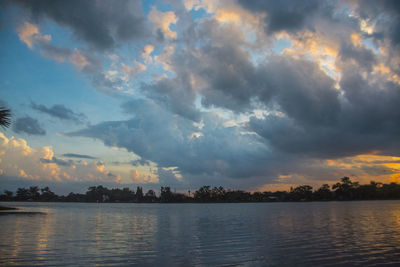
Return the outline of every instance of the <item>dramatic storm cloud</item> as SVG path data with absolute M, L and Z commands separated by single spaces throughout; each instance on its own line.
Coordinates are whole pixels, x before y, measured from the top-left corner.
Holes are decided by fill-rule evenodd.
M 82 39 L 99 49 L 103 49 L 110 48 L 121 42 L 141 38 L 146 34 L 145 25 L 145 18 L 142 12 L 141 2 L 139 1 L 78 1 L 62 1 L 54 0 L 35 2 L 22 0 L 9 1 L 23 7 L 34 21 L 45 19 L 49 19 L 60 25 L 70 28 L 77 37 Z
M 254 12 L 266 12 L 265 22 L 267 33 L 272 33 L 285 30 L 290 32 L 299 31 L 306 27 L 312 29 L 313 27 L 313 19 L 318 16 L 331 16 L 330 11 L 328 6 L 329 2 L 327 1 L 312 0 L 296 1 L 292 0 L 274 1 L 252 1 L 240 0 L 239 3 L 248 9 Z
M 0 95 L 16 112 L 17 118 L 12 129 L 35 148 L 52 146 L 56 154 L 51 157 L 37 157 L 37 163 L 67 169 L 66 174 L 80 179 L 78 173 L 71 173 L 74 165 L 86 170 L 82 181 L 90 181 L 89 171 L 97 172 L 104 181 L 154 186 L 169 185 L 182 190 L 208 184 L 255 190 L 274 184 L 285 186 L 307 183 L 316 185 L 335 180 L 343 176 L 356 176 L 361 182 L 378 181 L 400 181 L 400 164 L 390 159 L 399 157 L 400 145 L 400 49 L 400 5 L 398 1 L 251 1 L 231 0 L 221 1 L 187 0 L 153 4 L 137 1 L 9 1 L 1 6 L 10 31 L 3 32 L 5 43 L 2 54 L 9 55 L 0 66 L 6 71 L 4 87 L 6 93 Z M 33 110 L 60 120 L 38 121 L 26 115 Z M 41 138 L 45 133 L 42 127 L 46 128 L 48 139 Z M 4 138 L 13 139 L 7 131 Z M 12 175 L 3 170 L 2 176 Z

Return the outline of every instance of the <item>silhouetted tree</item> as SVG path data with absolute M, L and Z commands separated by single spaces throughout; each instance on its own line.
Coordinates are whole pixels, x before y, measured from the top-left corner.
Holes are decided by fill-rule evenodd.
M 28 200 L 30 196 L 29 190 L 25 188 L 18 188 L 16 194 L 16 199 L 19 200 Z
M 221 186 L 219 187 L 214 187 L 211 191 L 210 195 L 210 199 L 214 202 L 219 202 L 224 201 L 226 192 L 224 188 Z
M 335 191 L 335 196 L 340 200 L 350 200 L 355 198 L 356 194 L 356 190 L 359 186 L 359 182 L 352 182 L 349 177 L 343 177 L 340 182 L 333 185 L 332 187 Z
M 4 193 L 8 199 L 12 199 L 13 198 L 13 194 L 15 194 L 11 191 L 5 190 Z
M 172 193 L 170 189 L 170 187 L 161 187 L 160 200 L 162 202 L 171 202 L 173 198 Z
M 14 193 L 12 191 L 4 190 L 4 194 L 0 195 L 0 201 L 9 201 L 13 200 L 13 195 Z
M 39 188 L 38 186 L 31 186 L 29 189 L 30 198 L 35 201 L 39 200 L 40 199 L 40 195 Z
M 225 194 L 225 202 L 246 202 L 250 201 L 250 197 L 252 195 L 248 192 L 247 192 L 240 190 L 227 190 Z
M 318 190 L 314 192 L 314 199 L 317 200 L 330 200 L 332 197 L 332 193 L 328 184 L 323 184 Z
M 154 190 L 151 189 L 149 190 L 148 191 L 145 195 L 147 197 L 156 197 L 156 195 L 154 191 Z
M 145 194 L 144 199 L 147 202 L 153 202 L 157 201 L 156 192 L 155 194 L 154 190 L 150 189 L 151 190 L 147 190 L 149 191 Z
M 254 202 L 260 202 L 264 201 L 264 194 L 260 192 L 254 192 L 251 196 L 251 201 Z
M 400 199 L 400 185 L 396 183 L 393 182 L 389 184 L 383 184 L 381 190 L 382 193 L 381 194 L 383 199 Z
M 201 202 L 207 202 L 211 200 L 211 193 L 210 186 L 204 186 L 195 191 L 194 195 L 194 199 Z
M 132 191 L 127 187 L 126 187 L 121 190 L 122 189 L 113 189 L 109 190 L 109 200 L 113 202 L 133 202 L 135 198 L 135 193 Z
M 61 198 L 61 200 L 69 202 L 84 202 L 89 201 L 87 197 L 87 195 L 81 194 L 76 194 L 72 192 L 65 197 L 66 198 Z
M 51 191 L 49 187 L 44 187 L 46 188 L 42 188 L 41 191 L 40 200 L 43 201 L 54 201 L 58 199 L 58 197 L 55 193 Z
M 347 177 L 343 177 L 340 181 L 332 186 L 332 192 L 328 184 L 324 184 L 317 190 L 312 193 L 312 187 L 308 185 L 302 185 L 295 188 L 291 188 L 290 192 L 285 191 L 267 192 L 257 192 L 251 193 L 240 190 L 226 190 L 222 187 L 215 187 L 211 189 L 210 186 L 204 186 L 195 191 L 194 198 L 181 193 L 172 193 L 170 187 L 161 187 L 161 193 L 159 199 L 153 190 L 149 190 L 143 197 L 143 188 L 137 187 L 136 193 L 128 188 L 118 189 L 109 189 L 100 185 L 89 187 L 86 194 L 79 194 L 71 193 L 66 196 L 58 196 L 47 187 L 40 189 L 36 186 L 32 186 L 27 189 L 18 187 L 15 198 L 12 191 L 5 191 L 0 196 L 0 200 L 5 201 L 59 201 L 82 202 L 132 202 L 136 201 L 147 202 L 233 202 L 259 202 L 282 201 L 300 201 L 323 200 L 353 200 L 376 199 L 400 199 L 400 185 L 396 183 L 384 184 L 372 181 L 369 184 L 361 185 L 357 182 L 353 182 Z
M 308 185 L 301 185 L 303 186 L 299 186 L 291 190 L 289 194 L 291 199 L 297 201 L 302 200 L 300 201 L 311 200 L 312 198 L 312 187 Z
M 86 191 L 87 200 L 91 202 L 104 202 L 108 200 L 109 200 L 109 190 L 101 185 L 97 186 L 97 187 L 95 186 L 89 187 L 87 193 Z
M 136 196 L 136 201 L 140 202 L 143 198 L 143 191 L 142 187 L 138 186 L 136 191 L 135 198 Z
M 3 107 L 0 107 L 0 126 L 5 127 L 9 127 L 11 124 L 11 110 Z

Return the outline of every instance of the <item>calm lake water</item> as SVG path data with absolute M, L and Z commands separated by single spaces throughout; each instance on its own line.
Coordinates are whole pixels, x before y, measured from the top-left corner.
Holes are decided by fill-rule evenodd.
M 392 265 L 400 265 L 400 201 L 366 201 L 362 202 L 265 203 L 217 204 L 113 204 L 65 203 L 0 203 L 2 205 L 17 207 L 31 211 L 42 211 L 47 215 L 0 215 L 0 265 L 85 265 L 193 266 L 277 266 L 282 265 L 301 266 L 359 265 L 363 266 L 387 264 Z

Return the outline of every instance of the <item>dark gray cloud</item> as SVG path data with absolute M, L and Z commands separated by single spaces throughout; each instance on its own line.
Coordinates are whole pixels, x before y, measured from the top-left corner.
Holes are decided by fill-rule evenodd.
M 352 44 L 343 42 L 341 46 L 339 51 L 339 55 L 341 60 L 346 62 L 347 61 L 355 60 L 358 64 L 359 65 L 357 66 L 366 71 L 371 72 L 373 67 L 377 62 L 376 56 L 374 54 L 372 50 L 362 46 L 356 47 Z
M 73 121 L 77 123 L 82 123 L 87 120 L 86 116 L 84 114 L 75 112 L 72 110 L 60 104 L 54 105 L 51 107 L 47 107 L 44 105 L 31 102 L 31 107 L 36 110 L 47 114 L 53 117 L 64 120 L 68 120 Z
M 269 144 L 277 150 L 291 153 L 311 155 L 317 157 L 337 157 L 354 155 L 378 150 L 385 154 L 391 154 L 400 148 L 400 143 L 398 137 L 400 130 L 398 122 L 400 118 L 400 112 L 396 107 L 400 97 L 400 88 L 397 84 L 380 80 L 372 82 L 362 77 L 358 70 L 362 67 L 354 66 L 353 63 L 343 65 L 343 74 L 340 85 L 344 93 L 342 96 L 331 96 L 331 101 L 336 99 L 340 105 L 334 104 L 335 109 L 330 108 L 326 101 L 320 100 L 314 102 L 302 102 L 300 97 L 298 102 L 292 100 L 291 105 L 299 105 L 301 109 L 306 108 L 312 110 L 319 106 L 325 107 L 321 110 L 313 110 L 314 115 L 305 113 L 301 116 L 302 112 L 296 112 L 294 116 L 288 109 L 284 110 L 288 116 L 282 117 L 270 115 L 262 119 L 252 117 L 248 127 L 267 140 Z M 310 92 L 309 96 L 314 98 L 314 93 Z
M 378 2 L 371 0 L 361 0 L 357 2 L 357 6 L 356 11 L 360 16 L 361 18 L 376 21 L 374 32 L 371 37 L 382 41 L 386 39 L 391 41 L 391 42 L 398 50 L 400 42 L 400 2 L 395 0 L 383 0 Z
M 233 36 L 230 28 L 224 27 L 222 32 L 212 19 L 205 21 L 193 35 L 195 40 L 205 40 L 202 45 L 195 44 L 191 47 L 172 56 L 171 61 L 177 76 L 172 79 L 162 81 L 151 87 L 145 87 L 147 91 L 156 92 L 155 96 L 148 94 L 154 99 L 168 102 L 167 108 L 173 111 L 177 108 L 174 103 L 186 103 L 179 106 L 190 115 L 194 106 L 193 101 L 182 93 L 193 95 L 195 90 L 184 79 L 191 74 L 199 76 L 206 85 L 200 92 L 203 106 L 208 107 L 220 107 L 240 113 L 254 109 L 254 101 L 265 108 L 280 112 L 280 115 L 271 114 L 263 118 L 252 117 L 247 127 L 264 138 L 266 144 L 278 152 L 301 154 L 318 157 L 332 157 L 357 154 L 374 150 L 383 150 L 389 153 L 390 147 L 398 147 L 398 142 L 395 134 L 398 130 L 397 124 L 399 111 L 393 109 L 398 101 L 398 85 L 384 80 L 380 77 L 374 77 L 373 66 L 377 64 L 377 59 L 372 50 L 364 46 L 354 46 L 345 30 L 350 29 L 356 31 L 353 20 L 344 19 L 343 23 L 337 21 L 330 30 L 334 33 L 332 40 L 339 43 L 339 56 L 336 63 L 343 75 L 340 84 L 342 90 L 335 89 L 335 81 L 324 72 L 317 63 L 306 59 L 297 59 L 288 55 L 271 55 L 263 62 L 256 66 L 250 61 L 250 54 L 243 49 L 240 37 L 236 43 L 225 36 Z M 319 26 L 318 30 L 325 31 L 323 36 L 329 35 L 328 29 Z M 360 77 L 360 69 L 369 74 L 367 78 Z M 372 86 L 371 80 L 377 80 Z M 341 15 L 335 19 L 342 19 Z
M 130 162 L 133 166 L 149 166 L 150 164 L 151 163 L 147 160 L 140 158 L 141 159 L 134 160 Z
M 259 102 L 263 105 L 268 105 L 276 101 L 289 115 L 300 117 L 304 120 L 331 120 L 334 113 L 339 107 L 337 96 L 337 92 L 334 88 L 334 81 L 319 69 L 318 65 L 307 60 L 297 60 L 289 56 L 272 56 L 264 63 L 255 66 L 251 60 L 251 54 L 242 46 L 240 38 L 237 43 L 233 39 L 235 35 L 230 28 L 220 28 L 215 20 L 207 20 L 193 36 L 206 42 L 201 46 L 194 44 L 188 49 L 175 53 L 170 59 L 177 77 L 169 79 L 163 79 L 153 84 L 142 86 L 143 93 L 177 114 L 196 121 L 200 121 L 200 113 L 195 104 L 196 94 L 200 94 L 202 107 L 222 107 L 237 113 L 250 112 L 254 107 L 254 101 Z M 201 81 L 203 87 L 200 91 L 192 85 L 192 77 Z
M 168 186 L 172 188 L 173 189 L 180 189 L 182 188 L 187 189 L 187 183 L 184 181 L 177 179 L 176 175 L 174 174 L 173 170 L 166 169 L 162 168 L 158 168 L 157 173 L 157 174 L 159 178 L 159 182 L 160 186 Z
M 87 159 L 97 159 L 99 158 L 88 155 L 81 154 L 69 153 L 65 153 L 67 154 L 63 154 L 62 156 L 72 158 Z
M 31 135 L 45 135 L 46 131 L 41 127 L 37 119 L 35 119 L 29 116 L 24 116 L 26 117 L 21 117 L 16 119 L 15 123 L 13 125 L 13 131 L 17 133 L 25 133 Z
M 188 40 L 188 49 L 183 50 L 173 54 L 170 59 L 173 69 L 176 74 L 175 78 L 167 79 L 162 79 L 155 83 L 143 85 L 141 89 L 147 96 L 161 104 L 166 108 L 183 117 L 196 121 L 200 120 L 200 112 L 195 105 L 196 96 L 199 92 L 197 88 L 193 87 L 193 81 L 200 77 L 205 84 L 205 88 L 201 89 L 202 101 L 203 107 L 223 107 L 238 112 L 243 112 L 248 110 L 252 98 L 255 90 L 260 87 L 260 75 L 262 75 L 251 62 L 249 53 L 244 50 L 241 46 L 242 42 L 235 39 L 236 33 L 228 30 L 223 30 L 219 29 L 218 24 L 215 20 L 207 20 L 192 33 L 186 33 L 185 39 L 201 40 L 205 40 L 205 45 L 198 47 L 196 43 L 192 43 Z
M 202 104 L 207 107 L 214 106 L 219 106 L 238 111 L 245 111 L 248 107 L 255 90 L 261 85 L 258 82 L 262 81 L 257 70 L 250 61 L 249 54 L 235 44 L 228 45 L 223 47 L 211 45 L 203 46 L 200 52 L 201 56 L 196 68 L 198 75 L 206 81 L 208 85 L 203 92 Z
M 69 1 L 55 0 L 47 0 L 36 2 L 21 0 L 16 1 L 9 1 L 9 3 L 16 4 L 28 11 L 29 14 L 33 20 L 38 21 L 44 19 L 49 19 L 60 25 L 69 27 L 77 38 L 81 39 L 99 49 L 107 49 L 113 47 L 121 42 L 132 40 L 136 40 L 146 35 L 146 21 L 142 11 L 141 1 L 130 1 L 126 0 L 118 1 L 85 1 L 73 0 Z
M 153 101 L 143 100 L 132 101 L 123 105 L 124 110 L 133 116 L 131 120 L 104 122 L 68 135 L 92 137 L 102 140 L 107 146 L 123 147 L 144 159 L 154 162 L 159 166 L 161 181 L 173 182 L 182 187 L 186 181 L 177 181 L 174 173 L 166 167 L 175 167 L 192 184 L 197 184 L 196 179 L 202 182 L 215 180 L 227 184 L 234 178 L 245 178 L 253 184 L 271 181 L 280 173 L 300 172 L 316 179 L 329 179 L 334 168 L 313 167 L 306 170 L 312 160 L 350 156 L 378 150 L 385 154 L 392 154 L 399 150 L 400 112 L 396 107 L 400 99 L 400 92 L 398 84 L 376 77 L 372 67 L 377 64 L 377 56 L 367 47 L 353 45 L 344 29 L 355 29 L 352 21 L 345 21 L 343 28 L 335 25 L 333 30 L 339 32 L 333 39 L 339 43 L 339 54 L 336 64 L 342 74 L 338 91 L 334 80 L 315 62 L 303 57 L 296 58 L 289 55 L 268 55 L 265 61 L 256 65 L 252 62 L 250 53 L 244 49 L 240 39 L 236 42 L 232 42 L 230 28 L 219 29 L 211 18 L 204 21 L 203 27 L 192 34 L 201 45 L 188 42 L 188 49 L 177 51 L 170 59 L 175 73 L 173 78 L 161 80 L 153 84 L 143 85 L 141 89 Z M 224 127 L 223 120 L 214 114 L 199 110 L 194 104 L 197 93 L 201 95 L 203 107 L 218 107 L 241 115 L 259 106 L 270 111 L 265 117 L 254 116 L 242 126 Z M 190 79 L 191 74 L 203 81 L 202 89 L 194 88 Z M 192 123 L 202 120 L 205 126 L 199 129 Z M 197 137 L 192 133 L 200 133 Z
M 63 166 L 68 167 L 74 164 L 74 161 L 70 160 L 65 160 L 59 159 L 53 156 L 51 160 L 43 158 L 40 159 L 40 162 L 45 164 L 54 163 L 60 166 Z
M 340 106 L 338 98 L 339 93 L 334 87 L 334 81 L 322 71 L 316 63 L 305 60 L 299 60 L 284 56 L 271 56 L 267 65 L 260 66 L 262 73 L 263 85 L 257 93 L 260 100 L 266 104 L 271 101 L 277 104 L 284 113 L 302 124 L 315 124 L 322 125 L 335 123 L 337 114 L 340 110 Z
M 325 18 L 331 17 L 332 8 L 328 1 L 314 0 L 308 0 L 300 1 L 292 0 L 270 1 L 257 1 L 239 0 L 239 2 L 243 7 L 255 12 L 266 12 L 266 16 L 265 20 L 266 26 L 266 31 L 270 33 L 282 31 L 295 32 L 306 27 L 311 30 L 313 30 L 313 19 L 317 16 L 325 16 Z
M 397 83 L 383 78 L 373 68 L 380 63 L 387 64 L 395 73 L 399 73 L 397 48 L 388 47 L 388 61 L 367 46 L 355 45 L 351 42 L 350 34 L 355 32 L 364 37 L 369 37 L 377 44 L 396 44 L 396 7 L 391 11 L 386 7 L 391 1 L 374 4 L 368 1 L 359 3 L 356 10 L 361 18 L 370 18 L 377 21 L 377 34 L 369 36 L 360 30 L 359 19 L 340 9 L 343 2 L 329 1 L 311 1 L 255 2 L 242 1 L 242 5 L 249 10 L 256 12 L 266 12 L 266 30 L 268 34 L 281 31 L 288 31 L 294 39 L 302 41 L 301 34 L 308 31 L 337 46 L 338 50 L 335 66 L 340 73 L 340 78 L 336 81 L 314 61 L 307 56 L 267 54 L 256 64 L 244 37 L 233 27 L 220 24 L 212 18 L 203 18 L 195 28 L 187 16 L 183 23 L 181 18 L 175 28 L 181 30 L 175 52 L 168 60 L 175 75 L 149 84 L 142 84 L 140 89 L 146 99 L 128 101 L 122 107 L 132 119 L 120 121 L 106 121 L 66 135 L 73 136 L 82 136 L 99 139 L 107 146 L 122 147 L 140 156 L 140 160 L 128 162 L 134 166 L 156 163 L 161 184 L 172 184 L 177 187 L 185 187 L 190 180 L 190 185 L 200 185 L 205 183 L 229 185 L 233 178 L 241 184 L 240 178 L 246 178 L 246 185 L 254 186 L 270 181 L 280 174 L 301 173 L 312 179 L 330 179 L 335 167 L 322 166 L 322 159 L 350 156 L 379 150 L 382 154 L 397 155 L 400 148 L 399 135 L 400 110 L 397 106 L 400 101 L 400 89 Z M 256 108 L 267 110 L 264 116 L 253 116 L 243 124 L 227 127 L 219 114 L 204 110 L 212 107 L 238 115 L 248 115 Z M 121 86 L 124 81 L 107 79 L 101 68 L 87 69 L 97 87 L 106 89 Z M 387 14 L 390 21 L 389 31 L 384 29 L 380 14 Z M 58 50 L 47 47 L 48 52 L 71 55 L 71 51 Z M 178 180 L 174 171 L 181 173 L 185 179 Z M 202 109 L 196 105 L 197 96 L 201 98 Z M 321 160 L 319 166 L 312 166 L 313 160 Z M 192 122 L 201 122 L 205 125 L 199 128 Z M 377 6 L 376 10 L 369 8 L 368 4 Z
M 196 95 L 193 89 L 190 84 L 189 77 L 189 72 L 188 75 L 179 75 L 179 78 L 171 79 L 162 79 L 161 81 L 151 84 L 146 84 L 142 85 L 141 89 L 147 96 L 161 104 L 166 108 L 170 110 L 179 115 L 195 121 L 199 121 L 200 117 L 200 113 L 194 106 Z
M 205 126 L 201 131 L 205 134 L 196 138 L 193 134 L 200 131 L 191 121 L 173 114 L 162 109 L 162 107 L 150 101 L 142 100 L 138 101 L 132 101 L 127 104 L 134 115 L 132 119 L 125 121 L 106 122 L 91 126 L 85 129 L 67 134 L 71 136 L 80 136 L 93 137 L 101 140 L 108 146 L 124 147 L 138 155 L 143 159 L 153 161 L 160 167 L 178 167 L 178 171 L 183 173 L 220 175 L 236 178 L 252 176 L 261 173 L 264 168 L 261 163 L 267 158 L 266 147 L 247 135 L 241 134 L 239 130 L 234 127 L 220 127 L 222 123 L 217 116 L 204 114 Z

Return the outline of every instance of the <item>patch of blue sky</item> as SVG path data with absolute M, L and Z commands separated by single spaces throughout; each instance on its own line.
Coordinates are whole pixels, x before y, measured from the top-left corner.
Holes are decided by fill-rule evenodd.
M 169 28 L 172 32 L 176 32 L 177 34 L 178 39 L 179 37 L 178 28 L 177 24 L 178 22 L 179 24 L 179 19 L 177 16 L 177 20 L 178 19 L 177 23 L 174 23 L 169 24 Z
M 321 68 L 326 71 L 326 72 L 331 78 L 335 79 L 337 78 L 337 74 L 332 70 L 325 65 L 321 65 Z
M 190 10 L 190 13 L 193 19 L 195 20 L 203 18 L 208 18 L 213 16 L 213 14 L 211 13 L 207 13 L 205 9 L 201 8 L 197 8 L 199 9 L 194 9 Z
M 0 49 L 0 70 L 2 74 L 0 98 L 5 99 L 12 109 L 14 114 L 22 116 L 30 113 L 30 101 L 46 104 L 48 106 L 56 104 L 63 104 L 69 108 L 76 109 L 88 116 L 91 121 L 96 122 L 111 118 L 110 110 L 115 110 L 115 106 L 118 102 L 117 100 L 104 95 L 93 88 L 85 75 L 77 75 L 78 71 L 72 64 L 66 63 L 59 63 L 53 60 L 42 57 L 37 49 L 31 50 L 21 41 L 15 33 L 5 29 L 0 32 L 0 37 L 6 45 Z M 80 101 L 84 101 L 87 105 L 80 105 Z M 115 113 L 112 117 L 118 117 Z
M 147 15 L 149 13 L 153 6 L 155 6 L 159 5 L 159 1 L 155 0 L 145 0 L 147 1 L 142 1 L 142 9 L 144 14 Z
M 156 7 L 158 11 L 165 12 L 174 10 L 174 6 L 166 1 L 154 0 L 144 0 L 146 1 L 142 1 L 143 8 L 142 8 L 145 15 L 146 15 L 150 12 L 153 7 Z
M 380 51 L 374 44 L 370 39 L 363 39 L 362 42 L 366 47 L 372 50 L 374 50 L 372 51 L 376 54 L 380 54 L 381 53 Z
M 0 70 L 2 74 L 2 87 L 1 94 L 6 94 L 8 103 L 13 106 L 25 103 L 28 97 L 34 100 L 43 98 L 47 101 L 54 101 L 59 98 L 60 94 L 68 99 L 71 94 L 61 91 L 55 90 L 54 86 L 49 89 L 46 85 L 50 83 L 56 83 L 55 86 L 63 85 L 66 79 L 71 78 L 76 79 L 74 71 L 71 66 L 56 63 L 55 61 L 43 58 L 37 50 L 32 51 L 23 43 L 19 40 L 17 35 L 13 33 L 9 33 L 2 30 L 0 39 L 6 40 L 5 45 L 0 50 L 0 56 L 2 59 L 0 62 Z
M 291 46 L 291 42 L 289 38 L 285 37 L 278 39 L 274 44 L 272 48 L 272 51 L 277 54 L 281 54 L 286 48 L 290 48 Z
M 161 65 L 162 64 L 149 64 L 148 66 L 147 64 L 147 69 L 140 74 L 137 80 L 138 85 L 139 84 L 144 83 L 148 84 L 152 83 L 158 79 L 163 76 L 170 77 L 172 75 L 168 76 L 169 71 L 165 71 Z
M 250 60 L 254 66 L 257 66 L 262 63 L 265 63 L 266 61 L 267 60 L 265 55 L 260 53 L 256 51 L 251 49 L 252 48 L 246 48 L 245 50 L 249 53 L 250 57 Z
M 67 27 L 61 27 L 58 25 L 48 20 L 45 20 L 45 21 L 37 25 L 42 35 L 50 35 L 51 39 L 50 43 L 55 46 L 60 47 L 67 47 L 71 49 L 82 47 L 83 42 L 77 42 L 77 40 L 75 36 L 74 38 L 72 31 Z
M 103 161 L 107 164 L 111 164 L 112 161 L 122 161 L 120 162 L 128 161 L 133 158 L 134 158 L 134 154 L 125 150 L 112 148 L 104 145 L 102 141 L 96 139 L 83 137 L 70 137 L 60 134 L 54 137 L 55 150 L 54 151 L 56 155 L 62 156 L 63 154 L 70 153 L 83 154 L 92 156 L 97 158 Z
M 72 153 L 89 155 L 97 158 L 102 161 L 111 162 L 110 157 L 115 161 L 126 161 L 134 157 L 130 152 L 121 150 L 117 150 L 110 147 L 105 146 L 102 141 L 95 139 L 91 138 L 79 137 L 69 137 L 62 134 L 52 135 L 48 134 L 46 140 L 43 144 L 40 142 L 31 140 L 31 136 L 28 141 L 35 147 L 39 147 L 45 145 L 49 145 L 53 146 L 53 151 L 57 157 L 62 157 L 63 154 Z M 91 161 L 86 159 L 85 159 L 85 161 Z
M 126 44 L 119 47 L 118 47 L 116 52 L 120 55 L 121 59 L 122 58 L 125 56 L 127 56 L 132 59 L 134 58 L 138 58 L 140 61 L 141 54 L 145 45 L 149 44 L 149 40 L 148 39 L 145 39 L 141 40 L 137 40 L 129 42 L 126 43 Z

